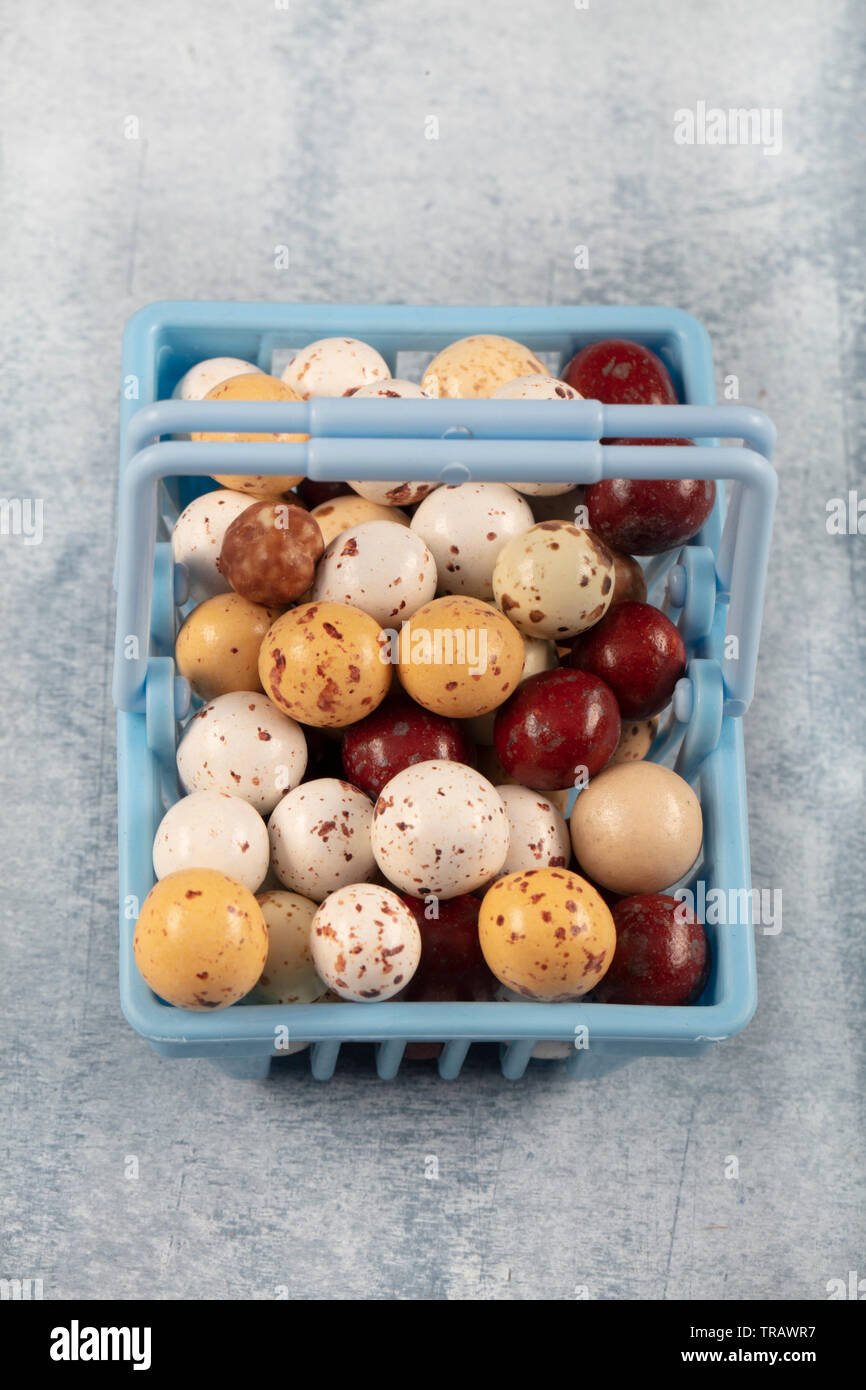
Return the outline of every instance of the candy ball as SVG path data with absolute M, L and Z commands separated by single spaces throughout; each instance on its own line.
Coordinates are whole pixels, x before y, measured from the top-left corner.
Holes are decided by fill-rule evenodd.
M 169 874 L 152 888 L 139 912 L 134 935 L 134 957 L 143 979 L 158 996 L 176 1007 L 194 1010 L 222 1009 L 248 994 L 260 976 L 268 952 L 268 934 L 263 914 L 250 889 L 226 874 L 213 868 L 192 868 Z
M 190 368 L 178 382 L 173 392 L 173 398 L 189 401 L 201 401 L 207 396 L 208 392 L 231 378 L 251 374 L 256 375 L 263 374 L 261 368 L 245 360 L 231 357 L 218 357 L 205 360 Z
M 364 793 L 347 782 L 334 778 L 322 778 L 297 786 L 279 802 L 271 815 L 268 825 L 273 870 L 284 886 L 318 902 L 328 894 L 349 883 L 363 882 L 373 876 L 376 867 L 370 838 L 374 804 Z
M 610 607 L 625 601 L 645 602 L 647 597 L 647 586 L 644 572 L 639 562 L 634 557 L 608 547 L 614 559 L 614 586 Z
M 419 501 L 440 485 L 434 481 L 388 481 L 352 480 L 350 485 L 360 495 L 374 502 L 388 506 L 408 506 Z M 371 398 L 430 398 L 428 393 L 414 382 L 393 378 L 383 382 L 374 382 L 347 393 L 358 399 Z
M 709 518 L 715 502 L 716 486 L 715 481 L 682 479 L 664 480 L 615 478 L 602 480 L 587 487 L 585 497 L 590 525 L 606 544 L 633 555 L 655 555 L 680 547 L 695 536 Z M 610 441 L 616 444 L 639 445 L 689 445 L 687 440 L 621 440 Z
M 669 703 L 678 680 L 685 674 L 686 649 L 680 632 L 661 610 L 646 603 L 626 601 L 613 606 L 593 628 L 574 639 L 568 664 L 573 668 L 589 672 L 607 684 L 616 696 L 623 719 L 646 720 L 659 713 Z
M 486 713 L 504 702 L 519 680 L 523 669 L 524 649 L 519 633 L 497 609 L 479 600 L 462 596 L 438 598 L 420 608 L 402 628 L 395 646 L 400 681 L 410 696 L 427 709 L 448 717 L 467 718 Z
M 422 944 L 421 962 L 412 980 L 402 993 L 401 998 L 416 1002 L 467 1001 L 491 1001 L 496 994 L 498 983 L 485 962 L 478 936 L 479 899 L 471 895 L 461 895 L 448 900 L 434 901 L 408 896 L 403 899 L 418 923 Z M 420 1049 L 414 1049 L 412 1055 L 418 1057 Z
M 256 604 L 237 594 L 231 593 L 206 599 L 188 615 L 176 638 L 175 657 L 179 673 L 186 677 L 196 695 L 206 701 L 233 691 L 257 691 L 261 689 L 259 674 L 259 655 L 262 642 L 270 626 L 278 616 L 280 610 Z
M 219 869 L 255 892 L 261 885 L 268 869 L 269 849 L 267 830 L 261 817 L 251 805 L 240 797 L 214 791 L 197 791 L 183 797 L 166 812 L 156 832 L 153 849 L 153 866 L 158 879 L 182 869 Z
M 280 709 L 301 722 L 316 727 L 338 727 L 353 723 L 371 712 L 382 702 L 391 684 L 392 668 L 380 625 L 358 608 L 330 602 L 313 603 L 294 608 L 275 621 L 262 642 L 258 668 L 263 689 Z
M 322 534 L 315 520 L 300 507 L 284 502 L 260 501 L 251 505 L 231 522 L 225 534 L 220 555 L 220 569 L 235 591 L 254 602 L 274 606 L 286 606 L 306 592 L 313 581 L 317 563 L 325 549 Z
M 405 768 L 420 762 L 451 760 L 475 765 L 475 749 L 464 728 L 458 721 L 433 714 L 400 692 L 390 697 L 373 713 L 346 730 L 342 737 L 342 758 L 346 777 L 370 796 L 378 797 L 384 785 Z
M 394 527 L 389 521 L 371 521 L 348 529 L 329 544 L 317 568 L 311 596 L 314 601 L 325 600 L 355 605 L 384 627 L 398 625 L 434 596 L 437 582 L 437 567 L 433 556 L 421 537 L 405 527 Z
M 294 390 L 300 399 L 306 400 L 315 397 L 335 397 L 349 395 L 360 386 L 390 378 L 391 374 L 386 362 L 374 347 L 357 339 L 336 337 L 317 340 L 298 352 L 282 372 L 282 381 Z
M 586 398 L 609 404 L 676 404 L 677 396 L 667 369 L 659 357 L 643 345 L 626 339 L 607 339 L 592 343 L 582 349 L 570 360 L 562 374 L 564 380 Z
M 531 374 L 517 379 L 499 388 L 494 394 L 494 399 L 541 400 L 576 400 L 581 398 L 579 393 L 562 381 L 545 374 Z M 517 491 L 528 496 L 543 497 L 561 496 L 570 493 L 574 488 L 574 483 L 567 481 L 563 483 L 528 482 L 512 484 Z
M 389 999 L 411 980 L 421 957 L 421 938 L 416 919 L 396 893 L 379 885 L 356 883 L 331 893 L 316 912 L 311 929 L 311 950 L 317 971 L 326 984 L 344 999 L 364 1002 Z
M 405 526 L 409 525 L 410 519 L 407 514 L 395 506 L 386 506 L 353 493 L 338 497 L 314 507 L 310 514 L 319 526 L 326 546 L 346 530 L 371 521 L 385 521 Z
M 597 999 L 603 1003 L 642 1005 L 683 1006 L 696 1001 L 705 987 L 710 967 L 710 948 L 704 928 L 685 903 L 663 894 L 646 894 L 623 898 L 612 908 L 618 945 L 613 964 L 597 990 Z
M 588 673 L 559 669 L 540 673 L 524 682 L 497 715 L 494 730 L 494 747 L 506 771 L 519 782 L 534 788 L 561 789 L 583 784 L 603 768 L 616 748 L 621 733 L 621 720 L 615 696 L 602 681 Z
M 610 605 L 613 589 L 614 563 L 611 553 L 594 535 L 567 522 L 551 521 L 538 524 L 523 535 L 510 540 L 499 553 L 493 575 L 493 588 L 497 603 L 513 624 L 528 635 L 559 640 L 576 635 L 599 620 Z
M 427 545 L 435 558 L 440 590 L 448 594 L 465 594 L 485 600 L 493 598 L 492 576 L 497 557 L 507 541 L 528 531 L 535 524 L 529 504 L 512 488 L 503 483 L 467 483 L 440 488 L 420 504 L 411 521 L 411 528 Z
M 622 762 L 638 761 L 646 757 L 658 732 L 659 720 L 657 716 L 646 720 L 623 722 L 619 741 L 610 760 L 611 765 Z
M 512 339 L 498 335 L 480 334 L 458 340 L 438 353 L 426 369 L 421 384 L 424 391 L 435 397 L 486 398 L 493 396 L 499 387 L 527 374 L 545 374 L 543 364 L 530 350 Z
M 275 378 L 263 373 L 246 373 L 226 380 L 211 389 L 204 399 L 211 401 L 296 401 L 301 398 Z M 226 488 L 247 493 L 253 497 L 274 499 L 280 497 L 301 480 L 303 475 L 266 475 L 242 474 L 238 475 L 214 475 L 216 481 Z M 309 438 L 307 434 L 241 433 L 200 433 L 192 434 L 193 441 L 258 442 L 300 442 Z
M 326 986 L 315 970 L 310 943 L 311 927 L 317 908 L 316 902 L 292 892 L 268 891 L 256 895 L 268 930 L 268 951 L 263 971 L 250 996 L 250 1002 L 285 1005 L 316 1002 L 326 993 Z
M 247 691 L 230 693 L 219 697 L 199 710 L 187 724 L 177 749 L 177 765 L 181 783 L 187 792 L 202 790 L 220 791 L 242 797 L 262 815 L 268 815 L 285 792 L 298 784 L 304 776 L 307 762 L 307 747 L 303 731 L 295 721 L 285 715 L 264 695 Z
M 563 815 L 552 803 L 537 792 L 523 785 L 499 785 L 496 789 L 505 807 L 509 828 L 509 848 L 501 873 L 508 874 L 538 867 L 567 867 L 571 858 L 571 845 L 568 826 Z
M 376 804 L 372 830 L 372 850 L 383 875 L 405 894 L 450 898 L 476 890 L 500 872 L 508 850 L 508 821 L 502 800 L 495 788 L 472 768 L 460 763 L 435 760 L 406 768 L 385 785 Z
M 655 893 L 676 883 L 691 869 L 700 851 L 703 831 L 700 802 L 688 783 L 672 770 L 650 761 L 617 763 L 598 774 L 578 796 L 571 815 L 571 835 L 575 854 L 582 870 L 603 887 L 622 894 Z
M 189 597 L 197 604 L 210 597 L 231 591 L 231 586 L 219 568 L 220 551 L 225 533 L 230 525 L 251 504 L 249 495 L 220 488 L 202 495 L 190 502 L 180 515 L 172 531 L 172 555 L 175 562 L 184 564 L 188 571 L 190 584 Z
M 595 889 L 583 878 L 562 868 L 534 868 L 499 879 L 483 897 L 479 919 L 480 944 L 489 968 L 502 983 L 525 998 L 558 1003 L 580 998 L 596 987 L 611 964 L 617 943 L 611 912 Z

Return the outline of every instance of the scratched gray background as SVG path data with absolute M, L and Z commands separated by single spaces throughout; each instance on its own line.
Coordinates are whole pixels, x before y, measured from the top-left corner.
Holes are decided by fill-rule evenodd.
M 539 0 L 313 3 L 309 0 L 157 0 L 120 8 L 111 0 L 8 5 L 2 58 L 1 495 L 45 498 L 45 542 L 1 539 L 3 846 L 3 1277 L 43 1278 L 45 1297 L 271 1298 L 281 1286 L 296 1298 L 570 1299 L 583 1284 L 593 1298 L 825 1298 L 827 1280 L 866 1270 L 862 1231 L 863 646 L 865 538 L 827 536 L 824 504 L 855 486 L 864 430 L 863 282 L 863 74 L 854 0 L 732 0 L 713 6 L 679 0 Z M 364 1053 L 342 1059 L 334 1082 L 319 1086 L 294 1058 L 267 1084 L 233 1083 L 202 1062 L 163 1063 L 123 1023 L 116 993 L 114 729 L 108 689 L 120 332 L 129 312 L 160 296 L 426 302 L 674 302 L 700 315 L 715 338 L 719 376 L 736 373 L 742 397 L 778 420 L 781 494 L 757 699 L 746 724 L 755 883 L 784 891 L 784 931 L 758 940 L 761 1008 L 749 1030 L 702 1062 L 640 1061 L 603 1081 L 577 1084 L 549 1064 L 511 1085 L 481 1056 L 451 1085 L 418 1065 L 381 1084 Z M 673 145 L 673 111 L 697 102 L 783 109 L 783 152 Z M 574 245 L 589 246 L 590 270 L 573 269 Z M 275 245 L 290 246 L 290 269 L 274 269 Z M 438 1157 L 439 1181 L 424 1180 L 425 1155 Z M 440 119 L 439 141 L 423 138 L 428 115 Z M 140 118 L 140 139 L 123 138 L 128 115 Z M 723 1176 L 729 1155 L 739 1159 L 739 1180 Z M 138 1180 L 124 1177 L 128 1155 L 138 1157 Z

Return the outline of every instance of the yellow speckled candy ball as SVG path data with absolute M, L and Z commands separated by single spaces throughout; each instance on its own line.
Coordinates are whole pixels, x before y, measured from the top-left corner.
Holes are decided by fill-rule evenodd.
M 427 368 L 421 383 L 423 390 L 436 397 L 468 398 L 490 398 L 501 387 L 521 376 L 545 373 L 545 367 L 529 349 L 512 339 L 500 335 L 482 334 L 458 340 L 439 352 Z
M 236 880 L 214 869 L 190 869 L 173 873 L 160 880 L 149 893 L 138 916 L 134 937 L 134 955 L 139 971 L 150 988 L 164 1000 L 182 1009 L 205 1010 L 224 1008 L 248 994 L 258 980 L 267 957 L 268 935 L 264 916 L 252 892 Z
M 480 945 L 489 968 L 503 984 L 527 998 L 546 1002 L 560 1002 L 578 999 L 593 989 L 608 971 L 615 952 L 616 936 L 612 914 L 598 892 L 585 879 L 562 868 L 540 868 L 509 874 L 494 884 L 483 897 L 479 919 Z
M 279 615 L 281 609 L 262 606 L 233 593 L 214 596 L 196 607 L 186 619 L 177 636 L 175 654 L 179 673 L 188 679 L 195 693 L 206 701 L 234 691 L 259 691 L 261 687 L 258 671 L 259 654 L 263 638 L 271 625 Z
M 526 651 L 519 633 L 497 609 L 483 601 L 465 596 L 446 596 L 424 604 L 400 630 L 398 649 L 398 669 L 400 681 L 410 696 L 425 708 L 446 717 L 469 718 L 484 714 L 504 703 L 521 679 Z
M 331 602 L 310 602 L 285 613 L 271 626 L 262 643 L 259 659 L 259 674 L 264 689 L 277 706 L 297 720 L 313 727 L 338 727 L 355 722 L 376 709 L 387 693 L 393 676 L 389 653 L 382 629 L 372 618 L 354 606 Z
M 257 901 L 262 911 L 268 930 L 268 953 L 264 968 L 251 996 L 251 1002 L 286 1004 L 315 1002 L 325 994 L 327 987 L 317 974 L 310 949 L 310 928 L 319 904 L 290 891 L 267 891 L 257 894 Z
M 301 397 L 294 390 L 278 379 L 263 373 L 247 373 L 229 378 L 211 389 L 205 397 L 205 401 L 300 401 Z M 212 475 L 223 487 L 250 494 L 254 498 L 277 499 L 302 480 L 302 476 L 241 474 L 243 475 Z M 302 442 L 310 437 L 305 434 L 245 433 L 193 433 L 193 441 L 258 442 Z
M 326 547 L 338 535 L 348 529 L 370 521 L 389 521 L 405 526 L 409 525 L 410 519 L 407 514 L 398 508 L 384 505 L 353 494 L 338 497 L 315 507 L 310 514 L 320 527 Z

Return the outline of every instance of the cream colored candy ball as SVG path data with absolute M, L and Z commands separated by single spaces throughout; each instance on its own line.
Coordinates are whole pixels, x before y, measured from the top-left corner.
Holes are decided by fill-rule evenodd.
M 612 555 L 594 535 L 567 522 L 550 521 L 537 525 L 523 535 L 508 542 L 499 555 L 493 575 L 493 586 L 497 604 L 521 632 L 558 641 L 573 636 L 597 623 L 610 605 L 613 591 L 614 564 Z
M 494 787 L 473 768 L 451 761 L 433 760 L 406 767 L 385 785 L 376 804 L 372 829 L 372 846 L 375 859 L 386 879 L 405 893 L 420 897 L 430 894 L 446 899 L 478 889 L 500 872 L 508 850 L 508 822 L 503 801 Z
M 350 883 L 366 881 L 374 874 L 376 865 L 371 846 L 373 804 L 365 794 L 348 782 L 335 778 L 321 778 L 302 784 L 286 795 L 275 807 L 268 824 L 272 868 L 284 886 L 318 902 L 337 889 Z
M 334 337 L 318 340 L 299 351 L 282 372 L 282 380 L 304 400 L 316 397 L 337 397 L 353 394 L 357 388 L 390 378 L 390 370 L 379 352 L 369 344 L 353 338 Z
M 497 557 L 508 540 L 529 530 L 534 524 L 532 512 L 527 502 L 507 484 L 495 483 L 469 483 L 442 487 L 421 502 L 411 521 L 411 529 L 423 539 L 435 557 L 441 593 L 464 594 L 484 600 L 493 599 L 492 576 Z
M 256 896 L 268 930 L 268 951 L 263 971 L 250 996 L 251 1002 L 286 1005 L 312 1003 L 322 998 L 327 987 L 316 972 L 311 949 L 311 925 L 317 909 L 317 903 L 292 891 L 266 891 Z
M 523 785 L 502 784 L 495 788 L 505 807 L 509 828 L 509 844 L 507 856 L 500 872 L 505 874 L 543 867 L 567 868 L 571 858 L 571 844 L 568 825 L 564 817 L 550 799 Z
M 511 400 L 582 400 L 581 395 L 566 383 L 545 373 L 526 375 L 504 385 L 494 393 L 494 399 Z M 511 484 L 517 491 L 528 496 L 553 497 L 570 493 L 574 487 L 573 482 L 558 483 L 527 482 Z
M 218 357 L 205 360 L 191 367 L 178 382 L 173 393 L 173 398 L 189 401 L 202 401 L 213 388 L 234 377 L 245 375 L 263 375 L 262 369 L 254 364 L 242 359 L 230 357 Z
M 190 502 L 180 515 L 172 531 L 172 554 L 174 562 L 184 564 L 188 570 L 190 583 L 189 597 L 195 604 L 218 594 L 231 592 L 231 586 L 221 573 L 219 567 L 219 557 L 225 533 L 232 521 L 250 506 L 250 495 L 225 489 L 217 489 L 202 495 Z
M 344 531 L 328 545 L 318 565 L 311 595 L 313 601 L 328 600 L 357 606 L 383 627 L 397 626 L 435 596 L 437 582 L 437 567 L 433 556 L 421 537 L 406 527 L 394 527 L 390 521 L 370 521 Z
M 177 765 L 181 783 L 186 791 L 208 790 L 225 792 L 248 801 L 261 815 L 268 815 L 286 792 L 300 783 L 307 766 L 307 747 L 304 733 L 299 724 L 279 711 L 270 699 L 260 693 L 245 691 L 228 693 L 213 700 L 197 712 L 186 726 L 177 749 Z
M 465 398 L 489 398 L 503 385 L 527 374 L 544 373 L 544 366 L 529 349 L 512 339 L 500 335 L 482 334 L 468 337 L 454 342 L 437 354 L 426 369 L 421 382 L 422 388 L 431 395 L 438 397 Z
M 301 398 L 282 382 L 262 372 L 243 374 L 226 379 L 208 391 L 205 400 L 234 402 L 247 401 L 297 401 Z M 222 486 L 233 490 L 247 493 L 253 498 L 274 500 L 279 498 L 302 480 L 303 475 L 272 475 L 240 474 L 236 475 L 213 475 Z M 259 433 L 234 432 L 230 433 L 199 432 L 192 435 L 193 441 L 256 442 L 302 442 L 310 437 L 305 434 Z
M 260 888 L 268 869 L 270 847 L 265 823 L 255 809 L 240 797 L 214 791 L 197 791 L 183 797 L 166 812 L 156 832 L 153 849 L 154 870 L 158 879 L 183 869 L 218 869 L 242 883 L 253 893 Z
M 447 717 L 470 718 L 497 708 L 507 699 L 520 679 L 525 653 L 518 631 L 495 607 L 465 596 L 449 596 L 433 600 L 418 610 L 401 631 L 395 646 L 400 681 L 407 693 L 425 708 Z
M 386 637 L 378 623 L 357 607 L 327 601 L 302 604 L 277 618 L 262 642 L 259 658 L 259 672 L 264 691 L 281 710 L 302 723 L 317 727 L 341 728 L 371 713 L 385 698 L 393 677 Z
M 524 647 L 524 662 L 518 685 L 522 684 L 529 677 L 542 671 L 553 669 L 558 665 L 557 651 L 553 644 L 545 639 L 531 637 L 521 634 Z M 492 746 L 494 739 L 495 710 L 468 720 L 471 735 L 476 744 Z
M 571 837 L 578 864 L 593 881 L 614 892 L 627 895 L 662 892 L 680 880 L 694 864 L 701 848 L 703 830 L 700 802 L 688 783 L 672 770 L 652 762 L 638 761 L 611 765 L 595 776 L 578 796 L 571 815 Z
M 317 971 L 326 984 L 342 998 L 359 1002 L 387 1000 L 409 983 L 419 964 L 421 953 L 421 934 L 414 916 L 394 891 L 379 885 L 360 883 L 341 888 L 328 896 L 316 912 L 311 929 L 311 950 Z
M 626 762 L 640 761 L 646 757 L 658 731 L 659 716 L 640 721 L 623 721 L 619 743 L 609 761 L 608 766 Z
M 398 508 L 371 501 L 356 494 L 340 496 L 313 508 L 310 514 L 319 526 L 326 546 L 338 536 L 348 529 L 372 521 L 385 521 L 409 527 L 410 517 Z
M 263 914 L 250 889 L 226 874 L 215 869 L 195 868 L 175 872 L 161 879 L 147 895 L 137 919 L 134 937 L 134 956 L 141 975 L 154 992 L 173 1006 L 202 1012 L 223 1008 L 246 996 L 255 985 L 265 963 L 268 949 L 268 934 Z
M 484 957 L 493 974 L 505 985 L 528 999 L 552 1002 L 563 1002 L 580 998 L 595 988 L 610 966 L 615 951 L 616 935 L 612 914 L 598 892 L 586 880 L 564 868 L 533 868 L 501 878 L 485 893 L 479 916 L 479 939 Z
M 256 604 L 235 593 L 213 596 L 200 604 L 188 615 L 177 636 L 175 654 L 178 670 L 190 683 L 195 694 L 206 701 L 233 691 L 256 691 L 261 689 L 259 674 L 259 654 L 263 638 L 281 610 Z

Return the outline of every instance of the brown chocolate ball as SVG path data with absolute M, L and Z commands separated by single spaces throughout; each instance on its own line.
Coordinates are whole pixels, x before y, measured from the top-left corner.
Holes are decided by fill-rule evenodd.
M 256 603 L 283 607 L 301 596 L 312 584 L 316 565 L 324 550 L 323 536 L 315 520 L 299 506 L 263 500 L 252 504 L 232 522 L 225 533 L 219 559 L 219 569 L 236 592 Z

